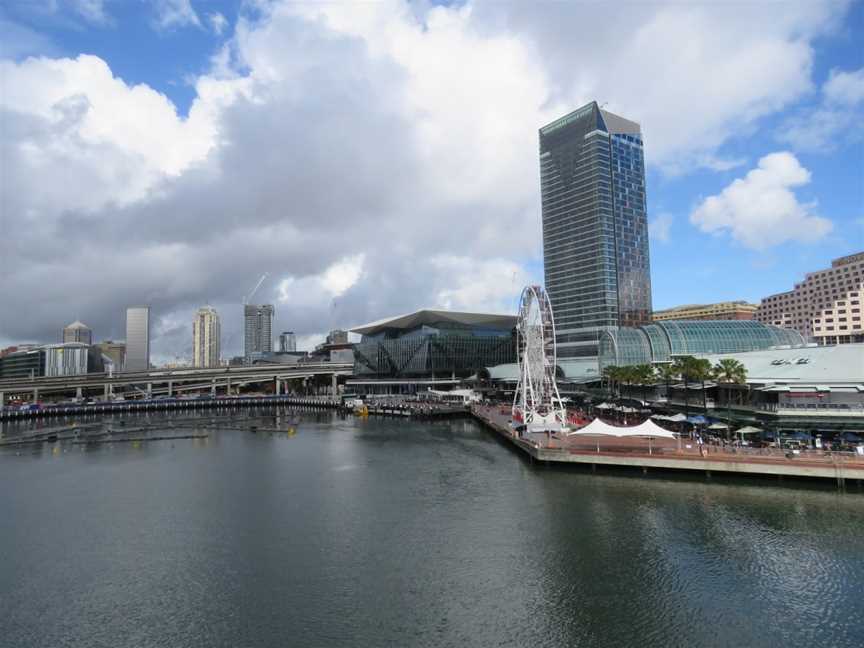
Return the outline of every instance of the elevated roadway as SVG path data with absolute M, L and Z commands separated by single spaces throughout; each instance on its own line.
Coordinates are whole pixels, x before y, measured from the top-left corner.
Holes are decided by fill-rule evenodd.
M 337 377 L 353 375 L 353 364 L 323 362 L 262 365 L 231 367 L 175 369 L 156 369 L 144 372 L 126 372 L 113 374 L 97 373 L 73 376 L 43 377 L 0 380 L 0 407 L 10 395 L 28 396 L 35 402 L 43 395 L 66 393 L 75 394 L 79 399 L 92 394 L 107 399 L 113 394 L 123 392 L 126 397 L 151 397 L 155 395 L 171 395 L 189 391 L 210 390 L 213 395 L 219 390 L 227 394 L 240 386 L 274 381 L 276 393 L 280 393 L 286 381 L 299 379 L 329 376 L 334 394 Z

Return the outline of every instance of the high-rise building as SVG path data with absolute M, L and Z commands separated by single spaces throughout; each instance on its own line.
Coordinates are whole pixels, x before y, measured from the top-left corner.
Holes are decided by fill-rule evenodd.
M 51 377 L 82 375 L 87 374 L 89 366 L 92 364 L 90 347 L 82 343 L 71 342 L 66 343 L 47 345 L 43 348 L 45 359 L 44 375 Z
M 348 332 L 343 330 L 335 329 L 330 331 L 326 338 L 326 344 L 332 345 L 343 344 L 348 344 Z
M 127 307 L 126 320 L 126 354 L 124 371 L 147 371 L 150 367 L 150 338 L 149 334 L 150 310 L 148 306 Z
M 221 333 L 220 319 L 216 310 L 208 306 L 199 309 L 193 321 L 193 366 L 205 368 L 216 367 L 220 365 Z
M 686 320 L 752 320 L 758 306 L 744 301 L 734 301 L 710 304 L 685 305 L 653 312 L 653 321 Z
M 244 356 L 247 363 L 251 362 L 254 354 L 272 353 L 272 322 L 275 308 L 271 305 L 244 305 Z
M 591 103 L 541 128 L 539 134 L 545 285 L 553 306 L 559 357 L 597 356 L 599 333 L 619 326 L 634 326 L 650 322 L 652 312 L 643 146 L 640 125 L 604 110 Z
M 65 327 L 62 332 L 62 343 L 82 343 L 88 345 L 92 345 L 92 330 L 81 322 L 77 320 Z
M 296 352 L 296 337 L 294 333 L 295 332 L 287 331 L 281 333 L 279 337 L 279 350 L 281 353 L 292 352 Z
M 862 318 L 862 302 L 864 298 L 864 251 L 833 260 L 830 268 L 806 274 L 804 281 L 795 284 L 793 290 L 763 298 L 754 318 L 763 323 L 795 329 L 805 337 L 814 339 L 821 344 L 835 344 L 864 342 L 864 322 Z
M 105 340 L 95 345 L 102 354 L 110 359 L 113 364 L 114 369 L 118 371 L 122 369 L 125 361 L 126 345 L 120 342 L 115 342 L 111 340 Z

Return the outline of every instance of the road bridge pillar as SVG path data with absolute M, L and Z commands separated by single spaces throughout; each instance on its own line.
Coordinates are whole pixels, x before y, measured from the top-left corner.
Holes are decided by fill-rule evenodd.
M 277 378 L 274 379 L 275 383 L 275 393 L 277 396 L 280 395 L 280 391 L 281 387 L 280 380 Z
M 81 387 L 80 386 L 76 388 L 76 399 L 80 401 L 83 397 L 83 391 Z
M 103 394 L 104 398 L 104 400 L 108 401 L 110 394 L 110 384 L 106 383 L 104 386 Z
M 231 389 L 232 385 L 231 384 L 231 379 L 229 375 L 226 380 L 226 395 L 229 396 L 231 395 Z
M 173 396 L 173 381 L 168 380 L 168 388 L 167 395 L 169 398 Z
M 0 391 L 0 408 L 2 408 L 5 404 L 5 396 L 4 392 Z
M 338 391 L 337 378 L 336 374 L 331 375 L 331 394 L 333 399 L 336 400 L 338 395 Z
M 33 401 L 35 404 L 38 400 L 39 396 L 39 392 L 38 388 L 34 388 L 33 391 Z
M 146 396 L 148 400 L 152 398 L 152 383 L 147 383 L 146 388 Z
M 216 395 L 216 379 L 214 378 L 212 379 L 211 380 L 211 396 L 215 397 Z

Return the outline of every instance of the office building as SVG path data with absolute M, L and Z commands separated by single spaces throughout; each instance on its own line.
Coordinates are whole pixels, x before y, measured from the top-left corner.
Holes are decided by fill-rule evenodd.
M 296 352 L 296 337 L 294 333 L 295 332 L 287 331 L 280 334 L 279 339 L 279 353 Z
M 146 306 L 127 307 L 126 322 L 126 354 L 124 370 L 128 372 L 148 371 L 150 367 L 150 336 L 149 332 L 150 322 L 150 308 Z
M 861 307 L 864 294 L 864 251 L 833 260 L 830 268 L 807 274 L 802 282 L 795 284 L 792 290 L 767 297 L 762 300 L 755 316 L 757 320 L 765 323 L 794 329 L 807 338 L 822 344 L 839 344 L 864 342 L 864 324 Z
M 348 332 L 343 330 L 335 329 L 330 331 L 326 338 L 325 344 L 332 345 L 337 345 L 348 344 Z
M 218 367 L 221 359 L 221 328 L 219 315 L 213 307 L 207 306 L 199 309 L 193 321 L 193 366 L 203 368 Z
M 69 343 L 47 345 L 43 347 L 44 356 L 44 375 L 48 377 L 56 377 L 82 375 L 86 375 L 92 366 L 95 370 L 96 358 L 91 358 L 90 346 L 82 343 L 71 342 Z M 101 357 L 101 353 L 94 349 L 96 355 Z
M 100 353 L 110 359 L 112 365 L 114 370 L 118 371 L 122 370 L 125 361 L 126 345 L 120 342 L 115 342 L 111 340 L 107 340 L 98 343 L 94 346 L 100 351 Z
M 710 304 L 686 305 L 653 312 L 653 321 L 686 320 L 752 320 L 759 305 L 748 303 L 744 301 L 734 301 Z
M 604 110 L 593 102 L 539 129 L 545 286 L 553 307 L 558 353 L 560 358 L 597 356 L 599 333 L 619 326 L 634 326 L 649 322 L 652 312 L 643 146 L 640 125 Z
M 452 386 L 483 368 L 504 363 L 512 363 L 516 361 L 515 332 L 516 317 L 512 315 L 486 314 L 433 310 L 423 310 L 375 322 L 351 330 L 362 335 L 361 341 L 353 345 L 354 377 L 348 381 L 347 387 L 360 393 L 412 393 L 436 386 Z
M 254 357 L 261 357 L 260 354 L 272 353 L 272 324 L 275 308 L 271 305 L 244 305 L 244 356 L 247 363 L 251 363 Z
M 0 379 L 29 378 L 39 377 L 44 375 L 45 365 L 45 354 L 43 350 L 37 347 L 24 350 L 13 351 L 0 358 Z
M 81 343 L 87 345 L 92 345 L 92 330 L 81 322 L 77 320 L 65 327 L 62 332 L 62 343 Z

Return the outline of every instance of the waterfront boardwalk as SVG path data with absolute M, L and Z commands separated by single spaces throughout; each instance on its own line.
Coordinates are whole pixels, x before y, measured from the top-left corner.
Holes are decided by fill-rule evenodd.
M 502 412 L 500 407 L 474 406 L 471 412 L 481 423 L 535 461 L 552 464 L 577 464 L 647 470 L 668 470 L 698 472 L 710 477 L 713 473 L 742 475 L 826 479 L 835 480 L 840 487 L 845 487 L 847 480 L 864 480 L 864 457 L 852 453 L 804 451 L 797 455 L 773 449 L 725 448 L 704 445 L 702 450 L 689 439 L 665 439 L 619 438 L 600 435 L 560 437 L 554 435 L 536 434 L 516 438 L 509 422 L 509 413 Z

